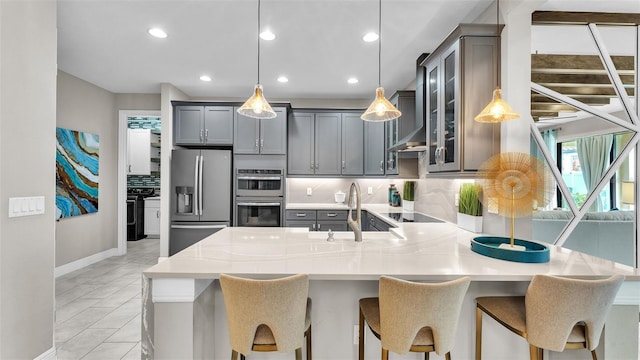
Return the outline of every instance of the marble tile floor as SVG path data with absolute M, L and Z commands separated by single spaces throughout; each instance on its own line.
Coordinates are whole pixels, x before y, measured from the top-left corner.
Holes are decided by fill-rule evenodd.
M 55 339 L 58 360 L 129 359 L 140 359 L 141 321 L 141 272 L 157 262 L 159 254 L 159 239 L 144 239 L 137 241 L 129 241 L 127 255 L 112 257 L 60 277 L 56 279 L 56 306 Z

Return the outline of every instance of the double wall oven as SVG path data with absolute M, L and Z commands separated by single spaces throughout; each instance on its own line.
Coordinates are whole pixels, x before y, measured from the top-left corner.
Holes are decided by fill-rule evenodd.
M 234 226 L 265 227 L 279 227 L 283 225 L 284 203 L 284 167 L 280 168 L 249 168 L 237 167 L 235 177 L 235 187 L 236 191 L 234 219 Z

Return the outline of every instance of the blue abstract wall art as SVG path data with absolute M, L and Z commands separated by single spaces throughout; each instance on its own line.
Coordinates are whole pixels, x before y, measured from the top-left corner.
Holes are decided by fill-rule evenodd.
M 99 164 L 99 135 L 61 128 L 56 128 L 56 219 L 94 213 L 98 211 Z

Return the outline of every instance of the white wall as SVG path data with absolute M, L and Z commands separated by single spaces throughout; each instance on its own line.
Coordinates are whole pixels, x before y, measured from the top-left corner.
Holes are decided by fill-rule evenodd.
M 56 1 L 0 1 L 0 205 L 0 294 L 0 359 L 33 359 L 45 353 L 53 355 L 54 274 L 55 212 L 55 154 L 57 43 L 56 34 Z M 8 218 L 8 198 L 23 196 L 45 196 L 45 214 L 35 216 Z
M 115 95 L 92 84 L 59 70 L 58 74 L 57 127 L 92 133 L 99 135 L 99 189 L 98 212 L 96 213 L 60 219 L 56 226 L 56 267 L 93 255 L 117 248 L 117 183 L 118 125 L 115 107 Z

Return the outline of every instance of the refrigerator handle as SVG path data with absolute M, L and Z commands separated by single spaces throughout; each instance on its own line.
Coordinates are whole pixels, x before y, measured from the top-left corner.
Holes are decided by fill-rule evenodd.
M 199 160 L 199 175 L 198 194 L 199 198 L 198 202 L 199 206 L 199 215 L 203 215 L 203 165 L 204 157 L 205 156 L 201 155 Z
M 198 186 L 199 172 L 199 155 L 196 155 L 194 169 L 194 186 L 193 203 L 194 201 L 193 207 L 193 211 L 194 215 L 199 215 L 198 210 L 198 196 L 199 190 Z

